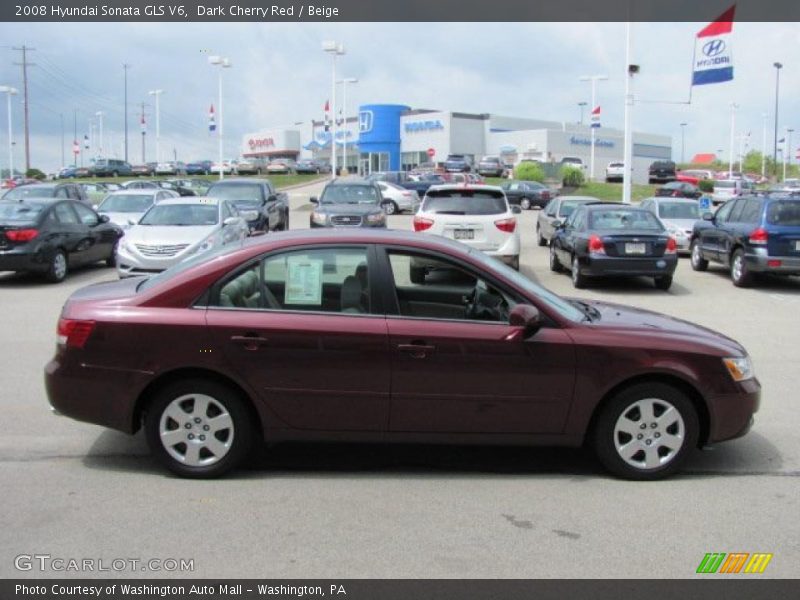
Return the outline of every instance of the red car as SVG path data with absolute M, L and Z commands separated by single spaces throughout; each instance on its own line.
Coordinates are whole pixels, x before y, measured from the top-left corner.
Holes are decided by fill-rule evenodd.
M 759 405 L 760 387 L 744 348 L 727 337 L 684 321 L 621 305 L 566 299 L 555 295 L 483 253 L 442 238 L 388 230 L 323 230 L 287 232 L 256 238 L 184 262 L 158 275 L 97 284 L 78 290 L 67 301 L 59 318 L 56 354 L 45 368 L 46 391 L 55 412 L 132 434 L 143 426 L 152 451 L 171 470 L 186 477 L 213 477 L 236 467 L 256 443 L 289 440 L 317 440 L 591 446 L 609 471 L 628 479 L 657 479 L 675 472 L 696 447 L 746 434 Z M 432 265 L 420 283 L 409 277 L 413 260 Z

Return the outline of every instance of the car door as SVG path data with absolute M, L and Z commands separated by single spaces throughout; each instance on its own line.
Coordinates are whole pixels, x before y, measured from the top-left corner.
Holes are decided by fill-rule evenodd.
M 746 199 L 742 198 L 736 200 L 725 220 L 717 223 L 717 232 L 716 259 L 726 265 L 729 261 L 731 249 L 735 242 L 741 216 L 746 203 Z
M 556 220 L 561 200 L 555 199 L 550 201 L 544 210 L 540 211 L 538 218 L 538 223 L 540 228 L 540 232 L 543 237 L 548 240 L 552 240 L 555 231 L 552 223 Z
M 267 215 L 268 221 L 268 228 L 273 231 L 279 227 L 282 221 L 282 204 L 279 199 L 275 190 L 270 184 L 265 184 L 262 189 L 265 204 L 264 209 Z
M 508 324 L 508 309 L 520 299 L 497 285 L 483 273 L 439 255 L 390 247 L 379 253 L 389 280 L 383 284 L 391 358 L 391 405 L 388 431 L 393 434 L 422 433 L 497 434 L 502 433 L 557 433 L 562 431 L 572 398 L 575 372 L 575 357 L 571 340 L 562 329 L 546 327 L 529 340 L 518 339 L 518 330 Z M 422 282 L 412 283 L 411 267 L 421 261 L 432 267 Z
M 390 369 L 386 320 L 373 292 L 374 250 L 366 245 L 328 245 L 272 253 L 233 272 L 212 290 L 206 319 L 215 351 L 222 352 L 229 366 L 252 390 L 273 415 L 272 427 L 311 431 L 345 431 L 383 433 L 387 424 L 390 395 Z
M 723 245 L 723 239 L 732 211 L 735 207 L 738 201 L 734 199 L 728 201 L 721 207 L 717 211 L 709 225 L 699 230 L 699 237 L 704 256 L 709 260 L 720 261 L 720 249 Z
M 77 215 L 72 206 L 73 203 L 66 200 L 53 205 L 53 213 L 59 224 L 59 228 L 63 233 L 61 238 L 64 249 L 67 254 L 70 266 L 78 266 L 87 262 L 87 253 L 91 245 L 85 238 L 84 232 L 85 226 L 81 224 Z
M 99 215 L 94 211 L 80 202 L 74 202 L 70 204 L 77 214 L 81 227 L 82 243 L 87 246 L 82 259 L 85 263 L 92 263 L 107 259 L 112 254 L 114 245 L 118 239 L 115 230 L 109 225 L 100 222 Z
M 584 222 L 584 217 L 585 211 L 579 207 L 568 217 L 563 230 L 557 238 L 559 242 L 555 250 L 558 258 L 562 265 L 570 265 L 572 261 L 572 255 L 574 251 L 576 243 L 576 238 L 580 235 L 580 231 Z

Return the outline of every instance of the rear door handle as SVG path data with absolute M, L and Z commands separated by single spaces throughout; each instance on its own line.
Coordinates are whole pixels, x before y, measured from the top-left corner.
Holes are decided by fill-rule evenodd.
M 235 343 L 242 345 L 246 350 L 255 351 L 262 345 L 266 345 L 269 341 L 269 339 L 258 336 L 252 336 L 246 335 L 244 336 L 231 336 L 230 340 Z
M 407 353 L 413 358 L 426 358 L 428 354 L 435 352 L 436 347 L 432 345 L 420 344 L 415 344 L 399 344 L 397 347 L 400 352 Z

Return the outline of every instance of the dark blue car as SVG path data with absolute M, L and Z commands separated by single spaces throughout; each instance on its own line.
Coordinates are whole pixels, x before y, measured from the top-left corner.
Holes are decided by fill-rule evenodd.
M 194 161 L 189 163 L 185 165 L 185 169 L 186 175 L 207 175 L 211 173 L 212 161 L 208 160 L 203 160 L 199 161 Z
M 691 263 L 694 270 L 703 271 L 707 269 L 709 262 L 719 263 L 729 268 L 732 281 L 738 288 L 751 285 L 757 273 L 768 273 L 782 275 L 800 275 L 800 194 L 769 193 L 764 195 L 741 196 L 726 202 L 715 214 L 705 213 L 702 220 L 695 223 L 691 239 Z

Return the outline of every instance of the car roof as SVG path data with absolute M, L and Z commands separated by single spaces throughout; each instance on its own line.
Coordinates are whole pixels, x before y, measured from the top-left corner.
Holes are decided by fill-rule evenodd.
M 66 183 L 61 182 L 57 183 L 45 183 L 27 184 L 25 185 L 26 189 L 51 189 L 56 187 L 60 185 L 66 185 Z
M 504 191 L 501 187 L 497 186 L 482 184 L 460 183 L 455 183 L 451 184 L 444 184 L 434 185 L 428 188 L 428 191 L 487 191 L 498 192 L 504 195 Z
M 244 177 L 238 177 L 234 179 L 226 179 L 219 181 L 213 182 L 211 186 L 226 185 L 239 185 L 243 184 L 264 183 L 269 182 L 269 180 L 264 178 Z
M 124 188 L 120 190 L 115 190 L 109 193 L 109 196 L 114 196 L 127 195 L 125 196 L 136 195 L 149 196 L 160 192 L 165 190 L 159 187 L 155 187 L 153 188 L 136 188 L 128 189 Z
M 158 202 L 158 206 L 167 205 L 194 205 L 198 204 L 211 205 L 217 205 L 220 203 L 220 199 L 211 197 L 201 196 L 184 196 L 186 197 L 170 198 Z
M 621 202 L 603 201 L 599 201 L 592 203 L 588 203 L 584 205 L 587 210 L 597 210 L 606 208 L 606 209 L 612 206 L 623 209 L 627 209 L 635 211 L 639 211 L 650 212 L 638 206 L 635 206 L 630 204 L 626 204 Z
M 560 196 L 556 199 L 563 201 L 567 200 L 571 201 L 592 202 L 598 203 L 603 202 L 599 199 L 594 197 L 586 196 Z
M 376 182 L 358 177 L 341 177 L 336 179 L 332 180 L 326 184 L 326 186 L 349 185 L 355 185 L 374 186 Z
M 658 203 L 663 202 L 679 203 L 696 204 L 698 203 L 698 200 L 691 198 L 687 198 L 667 196 L 667 197 L 662 196 L 660 197 L 654 196 L 643 199 L 642 201 L 648 200 L 652 200 Z

